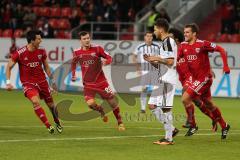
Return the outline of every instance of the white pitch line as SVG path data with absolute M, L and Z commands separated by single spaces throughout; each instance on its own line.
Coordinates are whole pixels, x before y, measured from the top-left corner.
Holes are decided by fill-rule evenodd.
M 75 128 L 90 129 L 114 129 L 117 127 L 95 127 L 79 126 L 75 126 L 69 125 L 65 126 L 63 125 L 64 128 Z M 0 128 L 44 128 L 44 126 L 0 126 Z M 128 130 L 129 129 L 140 129 L 153 130 L 157 130 L 161 129 L 160 130 L 164 128 L 152 127 L 130 127 L 126 126 Z M 197 130 L 204 131 L 211 131 L 211 129 L 201 128 Z M 231 129 L 231 131 L 234 131 L 239 132 L 240 130 L 236 129 Z M 182 130 L 188 130 L 186 129 L 179 129 Z
M 0 143 L 6 143 L 23 142 L 33 142 L 50 141 L 76 141 L 93 140 L 98 140 L 115 139 L 119 139 L 136 138 L 143 138 L 158 137 L 165 136 L 163 135 L 139 135 L 137 136 L 120 136 L 102 137 L 86 137 L 68 138 L 55 138 L 37 139 L 14 139 L 4 140 L 0 140 Z M 196 134 L 193 136 L 211 136 L 222 135 L 220 134 L 217 133 L 213 134 Z M 240 135 L 240 133 L 230 133 L 230 135 Z M 177 136 L 184 136 L 184 134 L 180 134 Z

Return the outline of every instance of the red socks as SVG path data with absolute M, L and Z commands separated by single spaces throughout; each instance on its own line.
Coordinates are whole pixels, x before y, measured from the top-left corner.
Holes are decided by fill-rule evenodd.
M 120 114 L 120 110 L 118 106 L 114 108 L 113 107 L 113 112 L 116 119 L 117 119 L 118 125 L 122 123 L 122 119 Z
M 215 119 L 215 121 L 217 121 L 220 125 L 222 129 L 226 127 L 227 124 L 226 123 L 223 118 L 221 114 L 221 112 L 217 106 L 216 108 L 213 112 L 212 110 L 212 114 Z
M 34 110 L 36 114 L 42 122 L 43 124 L 44 122 L 44 124 L 48 129 L 50 126 L 50 125 L 47 118 L 45 113 L 42 107 L 41 106 L 37 106 L 33 108 L 35 109 Z
M 194 105 L 192 104 L 188 106 L 185 106 L 185 109 L 187 113 L 187 119 L 191 126 L 192 127 L 196 127 L 196 125 L 194 113 Z
M 214 120 L 214 118 L 211 112 L 208 108 L 207 109 L 205 105 L 202 101 L 199 107 L 200 111 L 206 115 L 213 120 Z

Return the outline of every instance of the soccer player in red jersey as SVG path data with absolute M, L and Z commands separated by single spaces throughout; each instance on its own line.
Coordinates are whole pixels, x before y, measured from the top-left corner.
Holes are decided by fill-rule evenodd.
M 98 94 L 104 99 L 108 102 L 108 104 L 112 107 L 115 118 L 117 119 L 119 132 L 125 130 L 125 127 L 122 120 L 120 113 L 120 109 L 118 104 L 114 96 L 114 94 L 109 85 L 102 69 L 102 65 L 103 66 L 109 65 L 112 61 L 112 57 L 100 46 L 95 46 L 91 44 L 90 34 L 84 31 L 80 32 L 80 39 L 81 47 L 75 50 L 73 55 L 72 68 L 72 81 L 76 81 L 76 66 L 78 62 L 81 67 L 83 83 L 84 87 L 84 94 L 85 100 L 88 106 L 92 109 L 99 112 L 105 123 L 109 120 L 105 114 L 103 107 L 97 104 L 95 100 L 95 95 Z M 104 58 L 105 60 L 100 59 Z
M 56 89 L 56 85 L 54 84 L 49 65 L 47 59 L 47 57 L 45 49 L 38 47 L 42 41 L 42 31 L 33 30 L 28 32 L 26 36 L 28 44 L 14 52 L 8 62 L 6 70 L 6 79 L 7 77 L 6 88 L 7 90 L 11 90 L 13 87 L 10 82 L 11 70 L 17 62 L 18 63 L 20 74 L 20 79 L 23 87 L 23 91 L 26 97 L 32 102 L 33 106 L 35 112 L 38 117 L 47 128 L 50 134 L 54 133 L 54 128 L 49 122 L 46 115 L 44 110 L 40 104 L 40 99 L 44 99 L 45 102 L 49 108 L 52 114 L 57 130 L 60 134 L 62 131 L 62 127 L 58 118 L 58 114 L 53 99 L 51 95 L 51 90 L 48 83 L 46 79 L 45 72 L 52 82 L 53 89 L 57 90 Z
M 187 62 L 189 70 L 192 76 L 193 80 L 191 84 L 183 94 L 182 101 L 185 107 L 193 107 L 193 100 L 199 96 L 206 106 L 211 112 L 213 116 L 215 121 L 219 123 L 222 129 L 222 134 L 221 138 L 226 139 L 227 134 L 231 126 L 225 122 L 218 107 L 212 102 L 211 92 L 210 88 L 212 84 L 212 76 L 208 54 L 215 51 L 220 53 L 223 61 L 223 71 L 225 74 L 229 74 L 230 70 L 228 66 L 226 53 L 224 49 L 218 45 L 210 42 L 197 39 L 197 35 L 199 30 L 197 24 L 189 24 L 184 27 L 184 32 L 185 42 L 182 42 L 179 51 L 179 56 L 184 57 Z M 194 134 L 198 129 L 196 125 L 194 116 L 191 116 L 191 126 L 185 136 L 190 136 Z
M 176 69 L 178 73 L 179 77 L 179 81 L 181 82 L 183 88 L 182 91 L 182 95 L 186 90 L 191 84 L 192 82 L 192 76 L 189 70 L 187 62 L 184 57 L 179 57 L 178 55 Z M 210 111 L 206 107 L 206 106 L 203 102 L 199 97 L 196 97 L 193 101 L 195 105 L 199 108 L 201 112 L 208 116 L 208 117 L 212 119 L 212 130 L 215 131 L 217 130 L 217 124 L 214 120 L 214 118 Z M 169 36 L 171 36 L 176 42 L 179 47 L 177 48 L 181 47 L 180 43 L 184 41 L 184 37 L 183 33 L 179 30 L 174 28 L 170 28 L 168 32 L 169 32 Z M 189 107 L 185 108 L 186 110 L 187 116 L 187 120 L 185 125 L 182 126 L 185 128 L 189 128 L 190 126 L 189 120 L 190 121 L 192 120 L 191 116 L 194 116 L 194 108 L 192 105 L 193 108 Z

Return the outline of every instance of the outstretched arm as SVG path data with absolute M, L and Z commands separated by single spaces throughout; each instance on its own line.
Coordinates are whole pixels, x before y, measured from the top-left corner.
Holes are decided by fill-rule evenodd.
M 223 63 L 223 70 L 225 74 L 229 74 L 230 73 L 230 69 L 228 65 L 227 59 L 227 55 L 226 52 L 221 46 L 217 45 L 215 49 L 215 51 L 219 52 L 221 56 Z

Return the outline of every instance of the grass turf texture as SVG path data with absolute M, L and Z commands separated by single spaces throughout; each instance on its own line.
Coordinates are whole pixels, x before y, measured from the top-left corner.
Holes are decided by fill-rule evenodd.
M 220 125 L 217 133 L 211 132 L 211 121 L 196 108 L 196 119 L 200 130 L 193 137 L 183 137 L 187 130 L 180 127 L 185 121 L 182 115 L 186 114 L 180 101 L 180 97 L 175 97 L 174 114 L 178 117 L 174 122 L 177 128 L 181 129 L 180 133 L 175 139 L 175 145 L 169 146 L 161 146 L 152 144 L 152 142 L 161 138 L 164 133 L 162 129 L 162 125 L 153 118 L 150 118 L 151 111 L 147 110 L 148 119 L 142 115 L 138 119 L 138 114 L 140 107 L 139 98 L 134 106 L 129 106 L 121 99 L 119 100 L 125 124 L 128 129 L 124 132 L 119 132 L 116 127 L 116 122 L 112 113 L 108 113 L 109 118 L 109 122 L 104 124 L 100 118 L 87 121 L 78 121 L 72 122 L 63 120 L 64 130 L 62 134 L 55 133 L 51 136 L 34 114 L 31 104 L 23 95 L 22 91 L 15 91 L 9 92 L 0 90 L 0 160 L 24 159 L 25 160 L 32 159 L 36 160 L 40 159 L 73 160 L 77 159 L 86 160 L 94 159 L 101 160 L 111 159 L 118 160 L 162 159 L 166 160 L 170 160 L 174 159 L 183 160 L 190 158 L 196 160 L 201 159 L 209 159 L 213 160 L 226 159 L 238 159 L 240 156 L 240 122 L 239 118 L 240 108 L 240 99 L 214 98 L 214 102 L 219 106 L 225 119 L 231 124 L 231 129 L 227 140 L 222 141 L 220 138 Z M 58 102 L 63 99 L 68 99 L 75 100 L 71 108 L 71 112 L 76 113 L 82 113 L 89 110 L 84 102 L 83 96 L 58 94 L 60 95 L 54 96 L 55 101 Z M 134 99 L 137 95 L 122 94 L 121 97 L 130 99 Z M 47 113 L 48 118 L 52 123 L 52 118 L 50 112 L 42 101 L 44 108 Z

